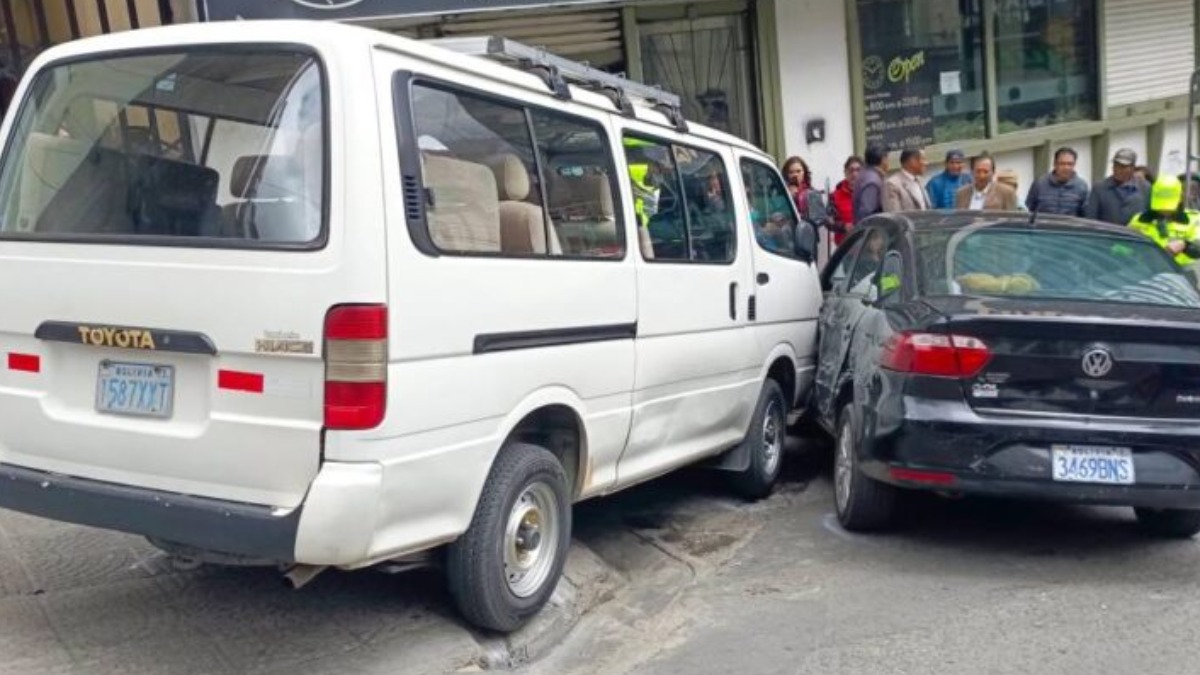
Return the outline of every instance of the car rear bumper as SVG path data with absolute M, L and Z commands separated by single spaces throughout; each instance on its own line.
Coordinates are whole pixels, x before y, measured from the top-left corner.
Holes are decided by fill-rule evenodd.
M 1042 416 L 982 415 L 960 402 L 907 398 L 902 415 L 889 418 L 886 413 L 869 416 L 863 471 L 877 480 L 904 487 L 1052 501 L 1158 508 L 1200 509 L 1200 422 Z M 1113 446 L 1132 449 L 1136 483 L 1129 485 L 1062 482 L 1052 479 L 1051 447 L 1055 445 Z
M 303 507 L 282 511 L 270 507 L 178 494 L 62 475 L 0 463 L 0 507 L 51 519 L 130 533 L 210 551 L 280 562 L 294 562 L 296 538 Z

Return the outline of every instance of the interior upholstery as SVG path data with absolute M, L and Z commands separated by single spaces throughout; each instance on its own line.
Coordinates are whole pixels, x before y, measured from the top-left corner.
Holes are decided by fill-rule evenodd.
M 501 248 L 504 253 L 517 255 L 546 254 L 561 255 L 561 249 L 554 231 L 550 233 L 551 241 L 547 243 L 547 221 L 544 209 L 527 201 L 532 187 L 528 171 L 519 158 L 513 155 L 503 155 L 491 164 L 500 201 L 498 206 L 500 223 Z
M 437 154 L 423 153 L 425 187 L 431 191 L 433 205 L 427 211 L 428 227 L 434 244 L 442 250 L 497 253 L 501 251 L 500 212 L 497 182 L 491 169 L 486 166 Z
M 620 240 L 618 232 L 611 186 L 607 176 L 599 174 L 589 174 L 582 176 L 563 176 L 553 172 L 548 179 L 550 209 L 556 228 L 570 250 L 583 250 L 592 246 L 615 246 Z

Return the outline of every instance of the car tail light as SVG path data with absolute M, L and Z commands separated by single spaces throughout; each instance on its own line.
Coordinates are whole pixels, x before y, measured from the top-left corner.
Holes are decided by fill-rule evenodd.
M 881 357 L 881 366 L 890 370 L 901 372 L 944 377 L 969 378 L 978 374 L 990 361 L 991 353 L 986 344 L 980 339 L 968 336 L 913 332 L 903 332 L 892 336 L 884 347 Z
M 388 318 L 386 305 L 340 305 L 330 309 L 326 316 L 324 332 L 326 372 L 324 398 L 324 424 L 328 430 L 362 430 L 377 427 L 383 420 L 386 408 L 386 398 Z

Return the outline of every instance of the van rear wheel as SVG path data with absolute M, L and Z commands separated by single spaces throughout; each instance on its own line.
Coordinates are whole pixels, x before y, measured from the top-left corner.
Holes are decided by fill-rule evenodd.
M 448 548 L 447 563 L 449 589 L 460 612 L 471 623 L 482 628 L 507 633 L 520 627 L 546 604 L 559 581 L 570 543 L 571 529 L 570 493 L 564 469 L 556 457 L 542 447 L 513 442 L 502 449 L 489 474 L 469 529 Z

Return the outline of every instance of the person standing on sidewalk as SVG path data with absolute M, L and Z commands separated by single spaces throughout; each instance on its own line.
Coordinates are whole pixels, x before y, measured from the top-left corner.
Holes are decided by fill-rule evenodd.
M 1087 218 L 1120 225 L 1127 224 L 1136 216 L 1148 209 L 1150 186 L 1136 175 L 1137 155 L 1132 149 L 1122 148 L 1114 154 L 1112 162 L 1112 174 L 1095 188 L 1090 194 L 1084 214 Z
M 855 222 L 854 211 L 853 187 L 856 180 L 863 167 L 863 159 L 857 156 L 850 156 L 844 164 L 844 179 L 836 185 L 830 198 L 830 216 L 827 222 L 827 226 L 833 233 L 833 240 L 835 245 L 839 245 L 852 230 Z
M 955 209 L 956 195 L 959 190 L 972 182 L 971 177 L 965 170 L 965 156 L 962 150 L 952 149 L 945 154 L 945 169 L 929 180 L 926 186 L 932 209 Z
M 870 216 L 883 211 L 886 174 L 888 167 L 888 160 L 887 151 L 880 146 L 868 146 L 864 157 L 866 165 L 860 172 L 856 180 L 853 184 L 853 216 L 855 225 Z
M 995 166 L 993 157 L 985 153 L 974 158 L 971 163 L 973 178 L 973 183 L 958 190 L 954 207 L 959 209 L 993 211 L 1000 210 L 1018 210 L 1018 199 L 1014 189 L 1003 183 L 995 180 Z
M 903 151 L 900 156 L 901 170 L 887 179 L 885 191 L 884 210 L 890 212 L 925 210 L 930 208 L 929 197 L 919 179 L 925 173 L 926 161 L 923 150 L 910 148 Z
M 1074 216 L 1083 216 L 1089 195 L 1089 186 L 1084 180 L 1078 177 L 1075 170 L 1077 154 L 1073 148 L 1063 147 L 1054 152 L 1054 170 L 1033 183 L 1026 198 L 1026 207 L 1030 212 Z

